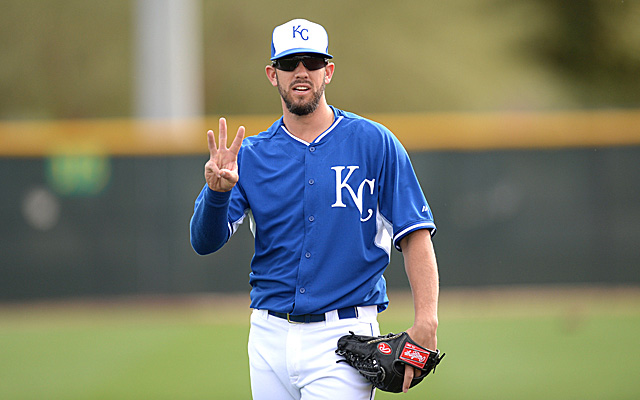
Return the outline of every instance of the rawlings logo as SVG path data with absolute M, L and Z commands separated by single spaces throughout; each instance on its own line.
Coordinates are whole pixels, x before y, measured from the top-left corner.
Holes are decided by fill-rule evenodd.
M 383 354 L 388 355 L 392 353 L 392 350 L 390 346 L 386 343 L 380 343 L 379 345 L 378 343 L 377 349 Z
M 419 368 L 424 368 L 430 354 L 424 350 L 409 343 L 405 343 L 403 350 L 399 358 L 409 364 Z

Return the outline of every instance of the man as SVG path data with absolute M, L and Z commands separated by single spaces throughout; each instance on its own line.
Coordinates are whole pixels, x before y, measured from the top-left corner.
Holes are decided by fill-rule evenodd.
M 373 336 L 380 335 L 376 314 L 387 308 L 388 301 L 383 273 L 388 264 L 392 245 L 403 252 L 406 270 L 413 294 L 415 313 L 414 324 L 407 331 L 416 342 L 430 349 L 436 349 L 438 274 L 431 236 L 436 231 L 433 218 L 404 148 L 389 130 L 381 125 L 328 105 L 325 96 L 325 86 L 331 82 L 335 68 L 328 50 L 328 36 L 323 26 L 298 18 L 275 28 L 272 36 L 271 65 L 266 66 L 266 76 L 281 96 L 283 116 L 266 131 L 243 141 L 244 127 L 239 128 L 231 146 L 227 149 L 227 128 L 225 119 L 220 119 L 218 145 L 211 130 L 207 133 L 210 159 L 204 167 L 206 184 L 196 200 L 191 225 L 191 244 L 198 254 L 208 254 L 221 248 L 247 216 L 255 239 L 255 250 L 250 273 L 252 317 L 248 344 L 253 399 L 373 399 L 373 387 L 351 367 L 344 363 L 335 363 L 339 358 L 334 352 L 338 338 L 350 332 Z M 409 367 L 405 369 L 404 392 L 408 389 L 415 371 Z

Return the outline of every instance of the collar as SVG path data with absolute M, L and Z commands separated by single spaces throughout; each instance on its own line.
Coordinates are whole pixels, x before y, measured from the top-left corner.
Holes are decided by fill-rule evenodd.
M 342 120 L 344 116 L 338 114 L 337 108 L 330 106 L 334 114 L 334 120 L 330 127 L 326 130 L 320 135 L 311 143 L 305 141 L 297 137 L 288 131 L 284 124 L 282 116 L 278 121 L 278 125 L 279 124 L 278 128 L 282 128 L 282 130 L 294 140 L 303 144 L 306 146 L 319 143 L 328 135 L 329 135 Z

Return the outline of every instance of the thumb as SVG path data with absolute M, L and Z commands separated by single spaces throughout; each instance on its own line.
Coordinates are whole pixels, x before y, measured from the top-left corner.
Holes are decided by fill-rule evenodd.
M 219 177 L 228 181 L 232 183 L 236 183 L 238 180 L 238 175 L 232 171 L 228 169 L 220 169 L 218 175 Z

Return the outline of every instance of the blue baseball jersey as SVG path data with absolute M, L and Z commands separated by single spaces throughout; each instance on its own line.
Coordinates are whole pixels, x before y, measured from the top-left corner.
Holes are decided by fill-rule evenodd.
M 211 191 L 206 184 L 196 200 L 191 225 L 191 243 L 197 253 L 207 254 L 217 250 L 234 234 L 242 222 L 248 221 L 255 238 L 255 252 L 251 264 L 251 307 L 292 314 L 322 313 L 343 307 L 377 305 L 380 312 L 387 307 L 386 283 L 383 274 L 389 263 L 392 245 L 401 250 L 399 243 L 404 236 L 418 229 L 430 229 L 432 236 L 436 230 L 432 213 L 417 179 L 407 153 L 395 136 L 381 124 L 332 107 L 335 117 L 333 125 L 311 143 L 304 142 L 288 132 L 281 118 L 266 131 L 254 136 L 245 138 L 238 155 L 239 181 L 230 192 L 222 193 Z

